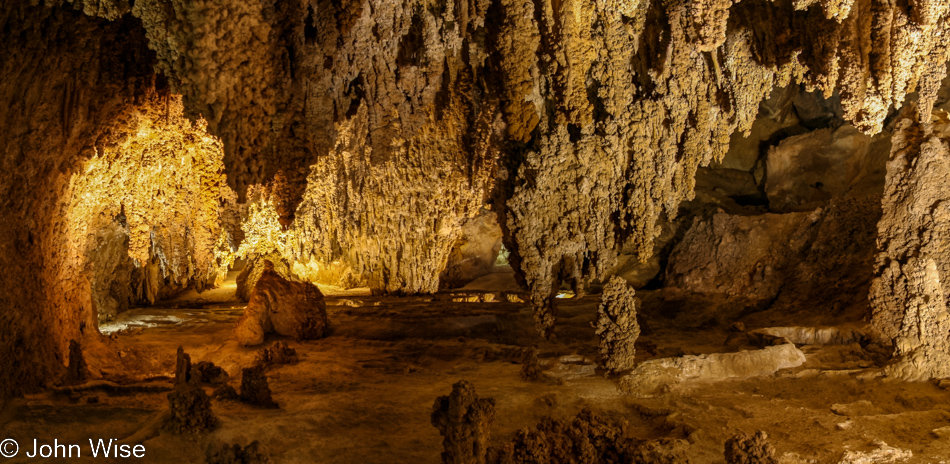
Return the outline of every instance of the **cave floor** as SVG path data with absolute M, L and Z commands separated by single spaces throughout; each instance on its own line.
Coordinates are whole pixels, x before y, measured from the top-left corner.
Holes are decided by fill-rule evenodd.
M 492 445 L 507 443 L 519 429 L 536 425 L 542 416 L 567 417 L 585 408 L 618 413 L 627 419 L 632 435 L 645 439 L 672 437 L 688 440 L 691 463 L 723 463 L 723 442 L 735 433 L 765 430 L 783 463 L 836 463 L 846 449 L 871 452 L 882 443 L 914 453 L 907 462 L 938 463 L 950 458 L 950 391 L 933 382 L 905 383 L 881 378 L 879 357 L 857 345 L 799 346 L 808 358 L 804 365 L 771 376 L 715 382 L 686 381 L 649 398 L 626 396 L 595 367 L 596 345 L 592 326 L 599 300 L 594 296 L 560 300 L 557 342 L 540 342 L 535 336 L 529 306 L 500 294 L 459 293 L 420 297 L 327 296 L 332 332 L 326 339 L 288 343 L 298 352 L 298 363 L 274 366 L 268 373 L 271 389 L 280 409 L 259 409 L 237 402 L 213 400 L 213 408 L 222 425 L 208 436 L 179 436 L 163 433 L 144 441 L 147 463 L 204 462 L 205 448 L 213 441 L 245 444 L 259 439 L 276 463 L 438 463 L 442 437 L 428 421 L 434 400 L 462 378 L 473 383 L 479 395 L 496 399 L 496 417 L 492 431 Z M 176 348 L 182 345 L 193 361 L 211 361 L 229 371 L 232 386 L 239 388 L 240 368 L 250 366 L 261 347 L 243 348 L 230 335 L 243 304 L 226 299 L 178 300 L 168 308 L 140 308 L 123 315 L 126 321 L 147 321 L 127 324 L 85 354 L 91 370 L 107 380 L 156 391 L 98 390 L 70 392 L 55 388 L 12 401 L 2 412 L 2 434 L 31 449 L 34 437 L 41 443 L 87 443 L 88 438 L 129 438 L 167 407 L 166 395 L 174 373 Z M 722 352 L 734 320 L 769 320 L 738 302 L 657 292 L 643 292 L 643 333 L 638 341 L 638 359 Z M 526 382 L 520 378 L 522 348 L 537 344 L 546 374 L 543 382 Z M 83 457 L 69 462 L 94 462 L 84 444 Z M 282 338 L 270 336 L 263 347 Z

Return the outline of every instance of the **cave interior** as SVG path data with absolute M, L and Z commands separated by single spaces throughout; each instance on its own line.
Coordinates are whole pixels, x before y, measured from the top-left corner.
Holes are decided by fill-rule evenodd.
M 950 4 L 945 1 L 817 0 L 286 0 L 0 0 L 0 270 L 0 455 L 15 462 L 97 462 L 132 458 L 154 463 L 753 464 L 950 463 Z

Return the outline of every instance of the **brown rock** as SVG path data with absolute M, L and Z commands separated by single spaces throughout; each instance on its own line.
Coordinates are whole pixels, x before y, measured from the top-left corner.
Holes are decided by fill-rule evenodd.
M 164 427 L 173 433 L 182 434 L 196 434 L 209 432 L 217 427 L 218 421 L 211 409 L 211 400 L 192 375 L 190 357 L 180 346 L 177 351 L 176 373 L 174 390 L 167 395 L 170 405 L 170 416 Z
M 296 350 L 288 345 L 283 341 L 277 341 L 272 345 L 259 351 L 255 359 L 255 364 L 260 366 L 269 367 L 275 365 L 290 364 L 298 361 L 298 356 Z
M 66 376 L 64 383 L 67 385 L 74 385 L 79 384 L 86 380 L 89 376 L 88 366 L 86 365 L 81 346 L 76 340 L 70 340 L 69 347 L 69 357 Z
M 535 347 L 524 348 L 522 352 L 521 369 L 520 375 L 522 380 L 532 382 L 536 382 L 540 380 L 542 371 L 540 366 L 538 356 L 538 349 Z
M 230 445 L 223 443 L 212 444 L 207 447 L 206 454 L 206 464 L 269 464 L 271 461 L 269 456 L 264 452 L 263 446 L 256 440 L 243 447 L 237 444 Z
M 275 409 L 279 407 L 277 403 L 273 400 L 266 375 L 263 366 L 258 365 L 256 366 L 242 369 L 242 377 L 240 389 L 240 399 L 244 402 L 258 407 Z
M 832 199 L 856 194 L 879 194 L 884 176 L 884 166 L 890 147 L 889 137 L 883 135 L 873 138 L 862 133 L 849 124 L 836 129 L 821 129 L 786 139 L 768 152 L 765 188 L 771 211 L 781 212 L 810 210 L 825 205 Z
M 635 366 L 635 342 L 640 334 L 640 327 L 637 321 L 637 312 L 640 300 L 635 297 L 635 292 L 623 278 L 613 276 L 603 290 L 602 302 L 598 309 L 598 317 L 596 325 L 596 333 L 600 340 L 599 344 L 603 367 L 615 374 L 631 369 Z
M 203 389 L 195 385 L 186 385 L 178 387 L 167 395 L 169 401 L 171 415 L 169 420 L 166 424 L 166 428 L 173 433 L 182 434 L 196 434 L 210 432 L 218 426 L 218 420 L 212 412 L 210 399 Z
M 653 461 L 634 461 L 634 456 L 647 457 L 656 454 L 649 451 L 638 453 L 634 441 L 627 436 L 626 424 L 620 419 L 583 410 L 575 417 L 568 419 L 543 418 L 535 430 L 525 429 L 519 431 L 512 442 L 501 447 L 489 449 L 488 462 L 492 464 L 553 464 L 573 462 L 600 464 L 627 462 L 655 462 Z
M 491 427 L 494 420 L 494 398 L 478 398 L 473 385 L 465 381 L 460 381 L 454 385 L 450 395 L 437 398 L 433 405 L 431 416 L 431 424 L 438 429 L 443 438 L 443 450 L 440 461 L 444 464 L 485 464 Z
M 271 263 L 266 261 L 264 270 L 256 284 L 250 300 L 235 330 L 238 341 L 245 346 L 257 345 L 263 342 L 265 333 L 273 332 L 300 340 L 306 340 L 320 338 L 326 335 L 328 328 L 325 304 L 320 290 L 313 284 L 288 281 L 275 272 Z
M 189 384 L 193 383 L 192 374 L 191 356 L 184 352 L 183 347 L 179 346 L 177 350 L 175 377 L 175 385 L 177 386 Z
M 197 379 L 201 382 L 211 384 L 223 384 L 227 382 L 229 378 L 227 371 L 209 361 L 202 361 L 193 366 Z
M 725 444 L 725 459 L 727 464 L 779 464 L 775 456 L 775 451 L 771 444 L 767 442 L 768 435 L 763 431 L 758 431 L 754 435 L 750 436 L 744 433 L 740 433 L 727 440 Z

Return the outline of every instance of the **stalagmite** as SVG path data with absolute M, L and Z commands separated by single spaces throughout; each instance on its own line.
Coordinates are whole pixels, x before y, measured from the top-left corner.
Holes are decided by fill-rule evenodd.
M 623 278 L 615 276 L 609 280 L 603 291 L 601 304 L 598 309 L 598 317 L 596 327 L 596 332 L 600 341 L 600 351 L 603 366 L 610 372 L 615 374 L 635 367 L 635 343 L 640 334 L 640 327 L 637 321 L 637 311 L 640 301 L 635 296 L 635 292 Z
M 464 380 L 454 384 L 450 395 L 438 397 L 432 407 L 431 424 L 438 429 L 443 438 L 443 450 L 440 461 L 444 464 L 485 464 L 489 438 L 495 414 L 495 401 L 491 398 L 479 398 L 475 391 L 474 386 Z

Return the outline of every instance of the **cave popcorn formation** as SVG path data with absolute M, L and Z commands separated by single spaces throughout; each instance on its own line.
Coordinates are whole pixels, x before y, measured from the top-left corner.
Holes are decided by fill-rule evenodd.
M 950 158 L 950 4 L 944 1 L 821 0 L 727 1 L 297 0 L 285 1 L 57 0 L 40 3 L 0 2 L 2 170 L 0 176 L 0 323 L 0 397 L 8 404 L 3 433 L 19 441 L 87 440 L 72 421 L 83 416 L 125 444 L 145 444 L 152 462 L 405 462 L 653 462 L 859 462 L 863 459 L 930 462 L 949 455 L 946 402 L 949 385 Z M 189 377 L 190 358 L 216 374 L 171 384 L 170 374 Z M 123 416 L 132 399 L 146 405 Z

